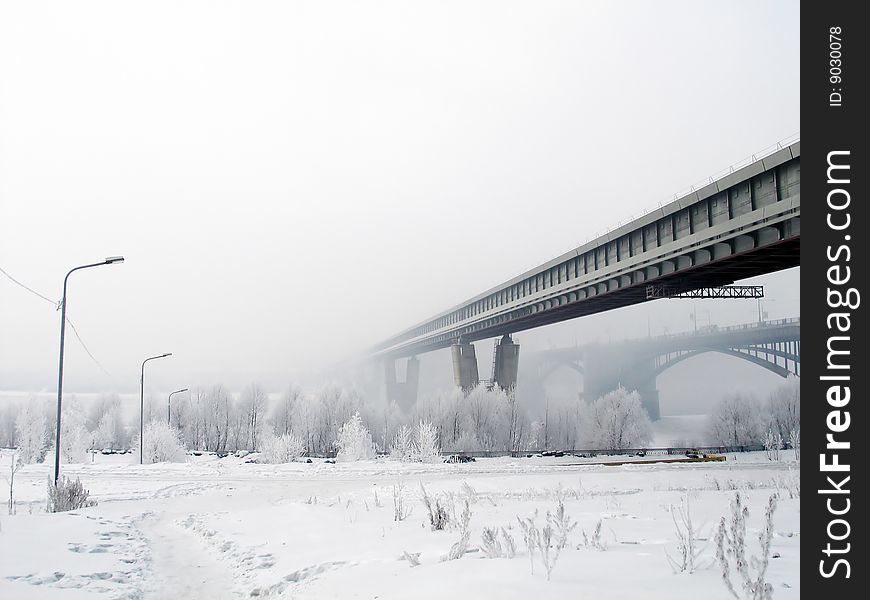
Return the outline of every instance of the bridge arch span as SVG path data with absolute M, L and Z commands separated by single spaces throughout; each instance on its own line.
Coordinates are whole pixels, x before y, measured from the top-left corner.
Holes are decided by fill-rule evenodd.
M 766 359 L 736 349 L 728 348 L 705 348 L 685 352 L 669 358 L 663 362 L 657 365 L 650 375 L 653 380 L 664 372 L 679 363 L 687 359 L 711 352 L 715 352 L 741 359 L 756 365 L 769 371 L 781 377 L 786 378 L 790 375 L 800 376 L 798 372 Z M 779 351 L 769 350 L 769 354 L 777 355 L 788 360 L 792 360 L 791 356 Z

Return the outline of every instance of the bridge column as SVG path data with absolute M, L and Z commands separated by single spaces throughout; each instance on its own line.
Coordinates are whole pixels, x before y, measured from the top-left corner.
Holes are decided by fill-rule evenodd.
M 516 387 L 519 363 L 519 344 L 515 343 L 508 333 L 501 338 L 496 346 L 494 351 L 493 374 L 492 379 L 499 387 L 505 390 L 512 390 Z
M 455 384 L 467 393 L 479 384 L 479 377 L 478 368 L 474 345 L 470 343 L 465 343 L 459 342 L 451 345 L 451 351 Z
M 642 405 L 646 410 L 649 416 L 652 421 L 658 421 L 661 417 L 660 411 L 659 392 L 656 387 L 654 378 L 637 390 L 640 396 Z
M 395 359 L 388 359 L 384 360 L 386 393 L 388 402 L 395 402 L 402 410 L 407 411 L 416 403 L 419 384 L 419 361 L 414 355 L 407 360 L 405 381 L 401 382 L 397 380 Z

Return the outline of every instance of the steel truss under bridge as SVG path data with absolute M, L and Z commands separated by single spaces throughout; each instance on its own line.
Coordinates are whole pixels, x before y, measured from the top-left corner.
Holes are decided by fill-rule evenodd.
M 714 299 L 755 299 L 764 297 L 763 286 L 728 286 L 704 287 L 690 290 L 686 290 L 676 287 L 660 285 L 649 285 L 646 289 L 646 299 L 673 298 Z

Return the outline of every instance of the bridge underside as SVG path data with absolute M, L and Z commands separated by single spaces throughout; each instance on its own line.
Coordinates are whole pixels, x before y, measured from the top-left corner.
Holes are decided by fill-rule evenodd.
M 466 390 L 478 381 L 473 342 L 492 338 L 505 338 L 517 332 L 650 301 L 649 289 L 659 287 L 673 296 L 703 288 L 719 288 L 745 279 L 800 265 L 800 142 L 794 142 L 726 174 L 653 211 L 403 331 L 371 349 L 369 357 L 390 360 L 454 346 L 456 384 Z M 505 347 L 495 351 L 492 382 L 513 387 L 516 357 Z M 657 405 L 657 394 L 652 386 L 647 390 L 651 406 Z M 602 384 L 614 380 L 597 373 Z M 615 365 L 602 364 L 603 371 L 611 371 Z
M 606 289 L 597 289 L 594 295 L 572 301 L 567 293 L 564 299 L 553 299 L 559 305 L 548 307 L 530 308 L 528 314 L 520 316 L 505 315 L 500 322 L 489 325 L 473 325 L 461 334 L 462 342 L 471 342 L 509 334 L 546 325 L 649 301 L 645 289 L 651 280 L 635 276 L 624 275 L 609 282 Z M 728 285 L 740 280 L 800 265 L 800 235 L 771 244 L 734 253 L 719 259 L 690 267 L 654 278 L 655 283 L 666 285 L 673 289 L 684 290 Z M 427 340 L 398 349 L 391 355 L 404 356 L 450 347 L 457 338 L 446 338 L 441 340 Z

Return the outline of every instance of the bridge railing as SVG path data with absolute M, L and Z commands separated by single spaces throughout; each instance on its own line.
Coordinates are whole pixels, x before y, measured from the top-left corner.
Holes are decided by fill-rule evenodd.
M 756 322 L 722 327 L 716 325 L 700 328 L 696 331 L 686 331 L 657 337 L 664 338 L 672 338 L 689 337 L 707 335 L 712 333 L 716 334 L 761 329 L 769 327 L 784 326 L 798 324 L 800 323 L 800 317 L 794 317 Z

